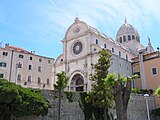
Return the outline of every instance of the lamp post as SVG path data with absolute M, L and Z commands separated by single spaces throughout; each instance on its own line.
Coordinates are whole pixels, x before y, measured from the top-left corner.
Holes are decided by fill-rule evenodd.
M 147 113 L 148 120 L 150 120 L 149 110 L 148 101 L 149 94 L 144 94 L 145 101 L 146 101 Z

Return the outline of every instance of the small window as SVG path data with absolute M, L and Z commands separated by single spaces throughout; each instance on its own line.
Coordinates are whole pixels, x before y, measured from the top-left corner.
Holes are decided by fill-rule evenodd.
M 29 68 L 27 69 L 31 70 L 32 69 L 32 65 L 29 65 Z
M 38 67 L 38 72 L 41 72 L 41 66 Z
M 98 44 L 98 40 L 96 38 L 96 44 Z
M 61 63 L 63 60 L 64 59 L 61 59 Z
M 39 62 L 42 62 L 42 60 L 43 59 L 39 58 Z
M 7 64 L 4 62 L 0 62 L 0 67 L 6 67 Z
M 47 80 L 47 84 L 50 84 L 49 77 Z
M 4 78 L 4 74 L 0 73 L 0 78 Z
M 121 36 L 119 40 L 120 42 L 121 44 L 122 42 L 122 38 Z
M 157 69 L 156 68 L 152 68 L 152 75 L 156 75 L 157 73 Z
M 31 82 L 31 76 L 28 76 L 28 82 Z
M 135 37 L 136 36 L 132 35 L 132 39 L 135 39 Z
M 94 48 L 94 51 L 96 51 L 96 48 Z
M 51 61 L 49 59 L 48 61 L 49 65 Z
M 19 80 L 20 82 L 21 78 L 21 74 L 18 74 L 17 76 L 17 80 Z
M 121 52 L 119 50 L 119 58 L 121 58 Z
M 30 60 L 32 60 L 32 57 L 30 55 Z
M 3 56 L 7 56 L 8 54 L 8 52 L 3 52 Z
M 112 52 L 114 53 L 114 48 L 112 48 Z
M 20 53 L 19 58 L 23 58 L 23 54 L 22 56 Z
M 106 44 L 104 44 L 104 48 L 106 48 Z
M 126 36 L 123 36 L 123 42 L 126 42 Z
M 41 83 L 41 79 L 42 78 L 38 77 L 38 83 Z
M 131 40 L 131 36 L 129 34 L 128 37 L 128 41 Z

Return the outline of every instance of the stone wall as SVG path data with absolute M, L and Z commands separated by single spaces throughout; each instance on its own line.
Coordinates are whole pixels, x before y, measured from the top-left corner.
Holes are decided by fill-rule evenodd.
M 128 105 L 128 120 L 148 120 L 147 117 L 147 111 L 146 100 L 143 95 L 136 95 L 132 94 Z M 148 102 L 148 104 L 150 112 L 154 109 L 156 108 L 155 103 L 155 98 L 152 96 L 151 96 L 147 98 Z M 150 120 L 154 120 L 153 118 Z
M 83 112 L 79 106 L 79 102 L 78 101 L 80 98 L 79 94 L 74 94 L 74 102 L 70 103 L 68 101 L 64 93 L 62 100 L 61 118 L 61 120 L 84 120 L 84 116 Z M 34 116 L 30 117 L 24 117 L 17 119 L 20 120 L 58 120 L 58 101 L 59 100 L 55 99 L 55 95 L 54 95 L 53 91 L 46 90 L 42 91 L 44 95 L 45 95 L 47 99 L 50 103 L 51 104 L 51 108 L 50 108 L 47 116 L 43 117 L 38 117 Z
M 147 114 L 146 99 L 142 96 L 144 95 L 136 95 L 132 94 L 129 102 L 128 109 L 128 120 L 147 120 Z M 80 100 L 80 98 L 79 94 L 74 94 L 74 102 L 70 103 L 68 101 L 65 97 L 63 97 L 62 104 L 61 116 L 61 120 L 85 120 L 83 112 L 79 106 L 79 104 L 78 100 Z M 51 103 L 52 107 L 52 108 L 49 109 L 49 111 L 48 115 L 42 118 L 43 117 L 29 117 L 19 118 L 19 120 L 57 120 L 58 112 L 57 114 L 58 108 L 58 101 L 55 99 L 53 99 L 54 97 L 53 91 L 42 91 L 43 93 L 49 101 Z M 155 98 L 152 96 L 147 99 L 148 100 L 150 112 L 151 112 L 151 110 L 155 109 Z M 160 118 L 156 118 L 155 116 L 150 115 L 151 119 L 152 120 L 160 120 Z

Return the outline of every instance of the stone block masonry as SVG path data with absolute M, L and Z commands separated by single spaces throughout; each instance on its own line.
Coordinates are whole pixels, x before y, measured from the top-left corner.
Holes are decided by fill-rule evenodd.
M 74 98 L 74 102 L 70 103 L 69 103 L 67 98 L 63 94 L 62 103 L 61 116 L 61 120 L 85 120 L 84 114 L 80 107 L 79 108 L 79 103 L 80 97 L 78 93 L 75 93 L 73 94 Z M 144 99 L 143 95 L 136 95 L 132 94 L 129 102 L 128 109 L 128 120 L 147 120 L 147 110 L 145 98 Z M 42 92 L 46 97 L 49 102 L 50 102 L 52 107 L 49 110 L 49 112 L 47 116 L 43 117 L 38 116 L 37 118 L 36 116 L 28 117 L 18 118 L 18 120 L 57 120 L 58 112 L 58 100 L 57 100 L 54 98 L 55 96 L 53 91 L 46 90 L 42 90 Z M 154 96 L 150 96 L 148 99 L 149 107 L 150 112 L 154 109 L 156 108 L 155 99 L 155 97 Z M 157 118 L 150 114 L 151 120 L 160 120 L 160 118 Z

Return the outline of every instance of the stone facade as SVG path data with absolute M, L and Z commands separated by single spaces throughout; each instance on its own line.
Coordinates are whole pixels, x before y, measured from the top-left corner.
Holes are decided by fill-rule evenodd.
M 37 55 L 33 52 L 31 52 L 24 50 L 24 49 L 11 46 L 8 44 L 6 44 L 5 48 L 0 47 L 0 78 L 4 78 L 12 82 L 14 82 L 23 86 L 23 87 L 27 87 L 45 89 L 53 89 L 53 76 L 54 70 L 53 72 L 54 63 L 54 59 L 41 56 Z
M 63 47 L 63 53 L 59 56 L 55 62 L 55 74 L 64 71 L 66 72 L 68 77 L 69 77 L 68 88 L 71 91 L 87 91 L 91 90 L 91 86 L 92 82 L 89 79 L 89 75 L 93 73 L 94 71 L 91 65 L 92 64 L 96 64 L 98 60 L 99 56 L 98 53 L 102 48 L 109 50 L 112 55 L 111 62 L 111 66 L 109 71 L 112 73 L 118 73 L 118 71 L 121 75 L 128 76 L 132 75 L 132 69 L 131 64 L 132 60 L 131 60 L 135 55 L 131 53 L 132 52 L 120 43 L 116 42 L 111 38 L 102 33 L 100 33 L 97 29 L 92 27 L 88 25 L 84 22 L 77 19 L 75 21 L 67 30 L 63 40 L 62 39 Z M 55 81 L 57 80 L 55 76 Z

